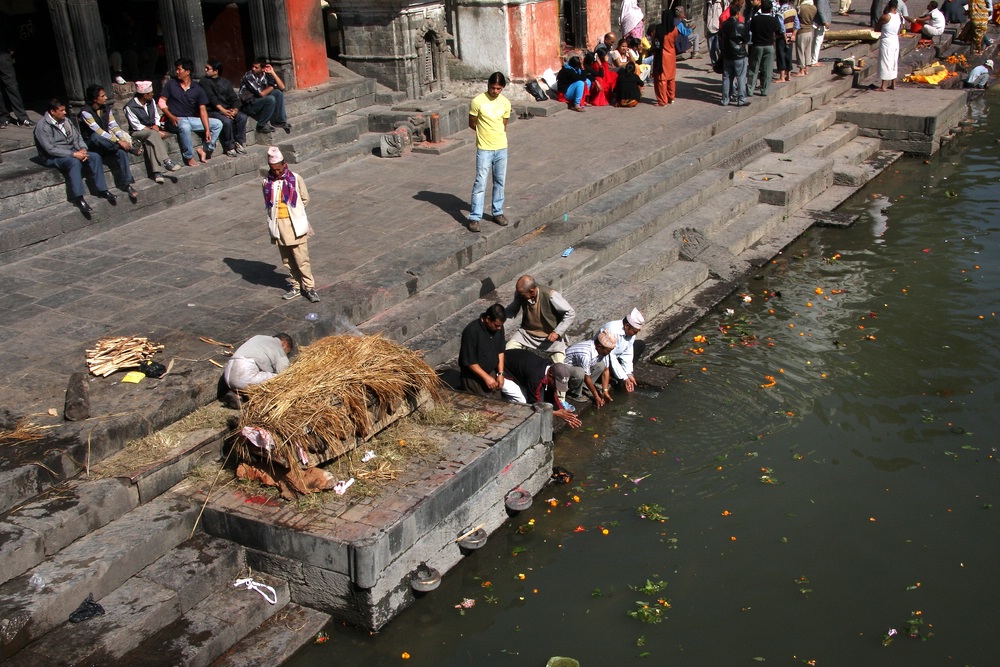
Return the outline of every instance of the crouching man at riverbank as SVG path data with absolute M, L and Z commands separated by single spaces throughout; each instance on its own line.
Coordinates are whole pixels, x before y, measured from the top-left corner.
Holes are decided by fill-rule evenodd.
M 617 381 L 623 384 L 627 392 L 633 392 L 637 386 L 633 371 L 634 365 L 634 345 L 636 336 L 644 324 L 644 317 L 638 309 L 634 308 L 624 319 L 609 322 L 602 326 L 600 330 L 614 334 L 617 338 L 617 342 L 609 357 L 611 376 Z
M 501 387 L 502 395 L 509 401 L 523 404 L 544 402 L 553 405 L 553 415 L 563 420 L 571 428 L 578 428 L 583 422 L 576 416 L 574 407 L 564 403 L 557 397 L 560 393 L 564 394 L 568 390 L 572 369 L 566 364 L 560 363 L 550 364 L 548 360 L 524 348 L 505 351 L 504 375 L 506 380 Z
M 570 392 L 567 397 L 574 401 L 583 401 L 587 400 L 583 393 L 583 388 L 585 384 L 596 409 L 599 409 L 612 400 L 610 393 L 610 373 L 608 357 L 617 345 L 617 335 L 602 330 L 592 339 L 573 344 L 566 352 L 566 362 L 572 366 L 572 375 L 569 385 Z M 597 388 L 595 377 L 602 387 Z
M 223 378 L 229 390 L 224 399 L 224 403 L 229 407 L 237 409 L 240 403 L 239 393 L 251 385 L 261 383 L 284 371 L 289 365 L 288 355 L 294 348 L 293 339 L 286 333 L 279 333 L 273 336 L 258 335 L 251 338 L 238 348 L 226 363 L 223 369 Z
M 479 318 L 466 326 L 461 335 L 459 362 L 461 377 L 461 388 L 465 391 L 487 397 L 500 398 L 500 392 L 504 384 L 504 323 L 507 318 L 502 304 L 494 304 L 481 314 Z

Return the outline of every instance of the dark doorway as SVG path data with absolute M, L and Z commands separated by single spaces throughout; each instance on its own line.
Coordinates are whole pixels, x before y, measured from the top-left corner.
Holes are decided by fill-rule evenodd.
M 253 44 L 248 3 L 203 3 L 203 16 L 208 53 L 208 57 L 217 59 L 223 63 L 223 76 L 236 85 L 250 66 L 250 61 L 256 55 L 252 53 Z

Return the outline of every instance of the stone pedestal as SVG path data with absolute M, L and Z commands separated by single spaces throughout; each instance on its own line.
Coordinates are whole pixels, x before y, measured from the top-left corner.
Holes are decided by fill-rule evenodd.
M 364 76 L 370 77 L 395 90 L 405 92 L 409 97 L 416 98 L 441 90 L 448 77 L 445 57 L 449 40 L 444 2 L 401 2 L 389 0 L 335 0 L 330 3 L 338 17 L 341 29 L 340 59 L 352 70 Z

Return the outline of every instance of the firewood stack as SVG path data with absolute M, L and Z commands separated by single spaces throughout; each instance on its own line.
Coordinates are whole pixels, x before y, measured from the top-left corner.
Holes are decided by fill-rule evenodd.
M 98 376 L 106 377 L 121 369 L 139 368 L 140 362 L 150 358 L 154 354 L 162 350 L 164 346 L 150 342 L 146 337 L 116 337 L 100 339 L 97 343 L 96 348 L 86 350 L 87 363 L 91 373 Z

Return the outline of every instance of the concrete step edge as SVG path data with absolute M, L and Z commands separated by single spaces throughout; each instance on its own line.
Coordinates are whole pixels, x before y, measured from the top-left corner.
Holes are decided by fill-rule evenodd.
M 287 580 L 254 571 L 253 581 L 274 588 L 277 603 L 271 604 L 258 592 L 226 582 L 209 591 L 207 596 L 197 605 L 123 656 L 119 664 L 144 665 L 170 665 L 174 667 L 205 667 L 288 604 L 290 598 Z
M 210 591 L 233 581 L 245 568 L 245 550 L 231 542 L 200 533 L 176 547 L 99 600 L 106 613 L 85 623 L 63 623 L 17 654 L 12 661 L 14 665 L 75 664 L 86 661 L 91 665 L 115 660 L 175 620 L 202 600 Z
M 314 639 L 332 618 L 323 612 L 289 602 L 286 606 L 248 634 L 212 663 L 212 667 L 259 667 L 266 664 L 275 665 L 282 664 L 302 647 Z
M 198 507 L 185 499 L 168 494 L 146 505 L 142 505 L 103 527 L 80 538 L 49 559 L 0 586 L 0 614 L 9 621 L 0 640 L 0 648 L 4 659 L 65 621 L 73 610 L 91 593 L 98 601 L 189 536 L 198 514 Z

